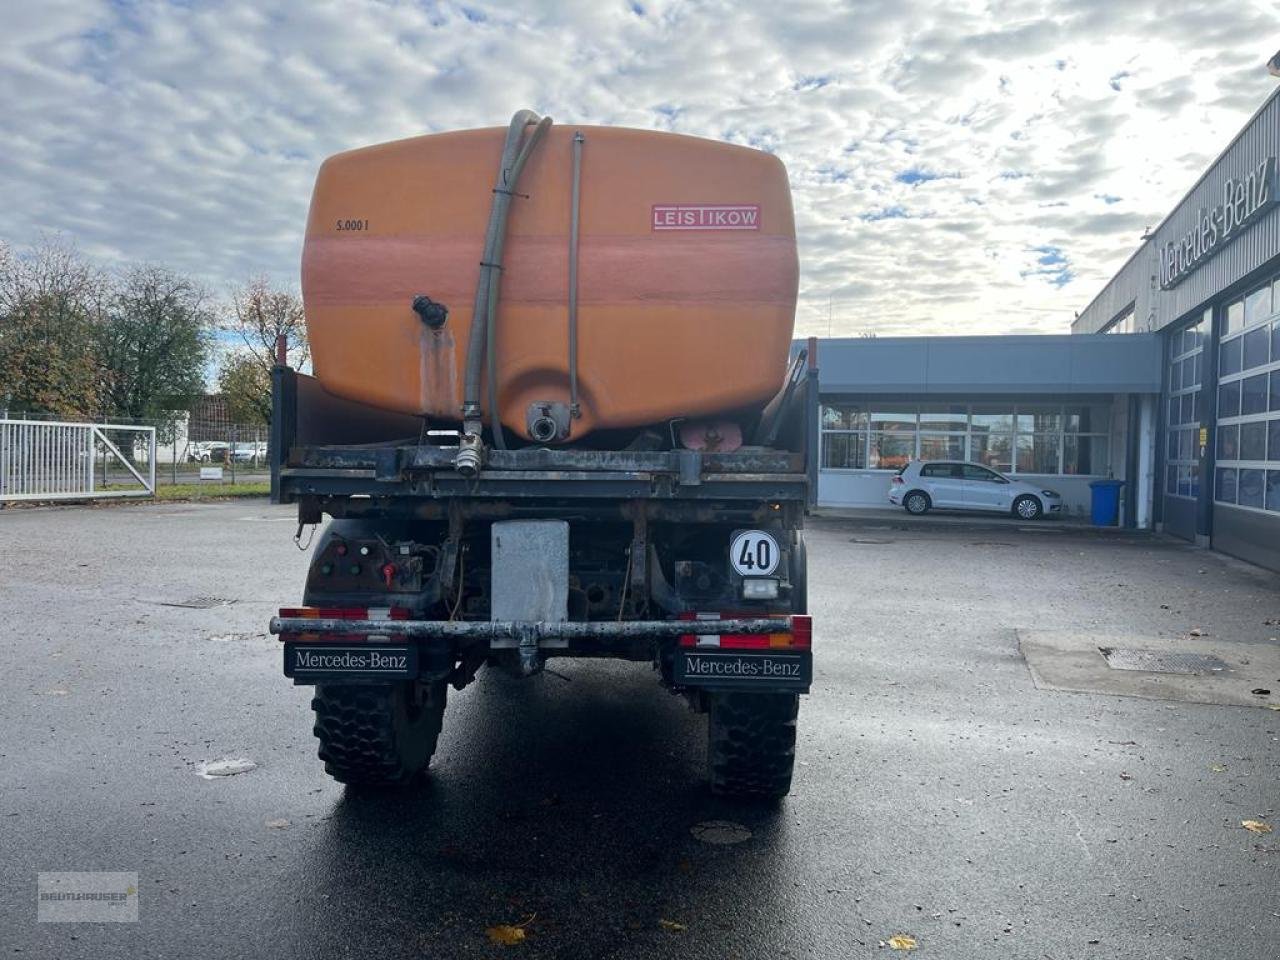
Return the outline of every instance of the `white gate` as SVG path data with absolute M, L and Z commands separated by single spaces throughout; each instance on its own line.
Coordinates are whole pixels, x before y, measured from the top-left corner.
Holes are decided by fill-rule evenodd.
M 76 499 L 154 495 L 156 428 L 147 426 L 0 419 L 0 501 Z

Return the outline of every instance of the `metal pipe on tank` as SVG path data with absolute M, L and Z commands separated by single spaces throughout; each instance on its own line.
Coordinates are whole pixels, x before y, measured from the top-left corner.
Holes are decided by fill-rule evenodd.
M 578 264 L 582 154 L 585 137 L 581 131 L 576 131 L 573 139 L 570 238 L 568 292 L 568 336 L 569 348 L 570 418 L 578 418 L 581 414 L 578 393 L 578 323 Z
M 490 337 L 489 300 L 493 291 L 491 276 L 500 269 L 493 253 L 496 237 L 505 232 L 506 218 L 512 191 L 506 186 L 509 166 L 513 162 L 523 129 L 537 118 L 531 111 L 521 110 L 514 115 L 509 126 L 492 195 L 490 211 L 481 258 L 468 343 L 464 385 L 464 402 L 462 407 L 463 429 L 454 463 L 458 473 L 473 478 L 479 471 L 483 458 L 481 410 L 479 400 L 481 367 Z
M 506 236 L 506 214 L 504 210 L 502 223 L 494 238 L 492 250 L 486 258 L 493 266 L 489 273 L 489 291 L 486 304 L 486 340 L 489 420 L 494 446 L 506 450 L 505 438 L 498 409 L 497 396 L 496 312 L 500 293 L 503 254 Z M 504 170 L 505 193 L 508 203 L 525 164 L 552 122 L 548 116 L 538 120 L 531 135 L 525 141 L 509 169 Z
M 482 458 L 480 390 L 480 374 L 490 336 L 502 266 L 502 254 L 510 205 L 520 173 L 532 150 L 550 125 L 550 118 L 540 118 L 530 110 L 520 110 L 514 115 L 510 123 L 495 183 L 477 285 L 467 352 L 462 413 L 464 425 L 456 466 L 463 475 L 473 476 L 478 472 Z M 528 125 L 536 125 L 533 133 L 521 146 L 524 130 Z M 491 406 L 496 390 L 490 375 L 490 396 Z
M 480 413 L 479 393 L 480 367 L 484 353 L 488 298 L 490 294 L 490 274 L 497 266 L 491 255 L 497 234 L 505 231 L 506 216 L 510 201 L 511 191 L 507 184 L 508 169 L 515 158 L 524 126 L 537 121 L 536 115 L 527 110 L 521 110 L 514 115 L 510 123 L 495 183 L 474 301 L 472 322 L 468 346 L 462 414 L 466 433 L 478 433 Z

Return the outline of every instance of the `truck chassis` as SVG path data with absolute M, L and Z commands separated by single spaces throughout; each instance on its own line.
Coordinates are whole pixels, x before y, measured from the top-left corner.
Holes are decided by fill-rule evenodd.
M 313 684 L 318 751 L 330 776 L 351 785 L 388 786 L 411 782 L 426 769 L 441 730 L 448 686 L 462 690 L 486 666 L 529 677 L 555 657 L 605 657 L 652 663 L 661 683 L 708 718 L 708 770 L 714 793 L 747 799 L 776 800 L 790 790 L 799 694 L 808 693 L 812 677 L 811 623 L 807 614 L 806 559 L 801 530 L 812 487 L 816 367 L 803 379 L 795 365 L 765 441 L 726 453 L 673 449 L 530 448 L 491 451 L 477 476 L 456 471 L 457 435 L 327 395 L 313 379 L 279 365 L 273 377 L 272 499 L 298 505 L 299 528 L 333 518 L 315 544 L 301 607 L 284 607 L 269 625 L 282 642 L 285 674 L 297 684 Z

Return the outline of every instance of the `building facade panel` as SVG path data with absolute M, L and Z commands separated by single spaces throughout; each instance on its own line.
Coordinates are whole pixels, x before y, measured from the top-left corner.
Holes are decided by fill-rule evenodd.
M 1161 413 L 1156 476 L 1156 518 L 1166 531 L 1280 570 L 1280 95 L 1277 91 L 1075 322 L 1073 333 L 1128 329 L 1112 322 L 1125 303 L 1135 304 L 1137 330 L 1149 325 L 1163 340 Z

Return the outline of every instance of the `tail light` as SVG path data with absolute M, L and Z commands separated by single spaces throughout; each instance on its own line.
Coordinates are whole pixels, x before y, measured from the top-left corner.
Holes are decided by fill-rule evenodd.
M 403 607 L 343 607 L 337 608 L 303 607 L 301 608 L 280 608 L 278 616 L 282 618 L 353 620 L 407 620 L 411 618 L 411 611 Z M 300 632 L 279 634 L 280 641 L 362 642 L 376 635 L 359 633 L 322 635 L 313 633 Z
M 730 650 L 780 649 L 793 650 L 811 650 L 812 638 L 812 620 L 809 614 L 766 614 L 767 617 L 787 617 L 790 627 L 789 631 L 766 634 L 683 634 L 678 644 L 682 647 L 709 647 Z M 721 619 L 756 618 L 762 616 L 756 612 L 741 613 L 682 613 L 680 619 L 716 620 Z
M 899 475 L 895 475 L 892 479 L 892 484 L 896 485 L 900 485 L 905 483 L 904 478 Z

